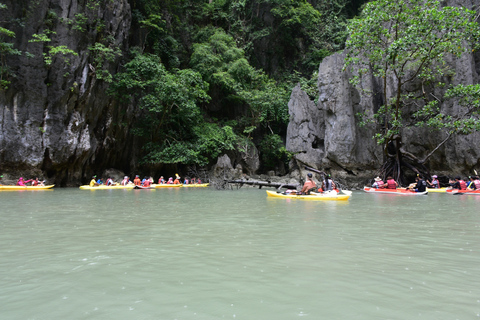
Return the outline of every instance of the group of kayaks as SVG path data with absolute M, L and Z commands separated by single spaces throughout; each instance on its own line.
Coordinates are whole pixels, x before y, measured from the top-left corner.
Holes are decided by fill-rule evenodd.
M 199 187 L 208 187 L 210 183 L 202 183 L 200 184 L 153 184 L 147 187 L 139 186 L 133 185 L 135 184 L 121 185 L 109 185 L 111 186 L 103 185 L 94 186 L 84 185 L 79 187 L 80 189 L 87 190 L 97 190 L 120 189 L 147 189 L 170 188 L 186 188 Z
M 267 196 L 277 198 L 291 199 L 310 200 L 316 201 L 335 200 L 341 201 L 348 200 L 351 196 L 351 191 L 343 190 L 336 190 L 319 193 L 312 192 L 308 195 L 300 194 L 287 194 L 284 192 L 267 190 Z M 424 192 L 417 192 L 404 188 L 391 189 L 381 188 L 379 189 L 371 187 L 364 187 L 364 191 L 368 193 L 388 194 L 406 196 L 421 196 L 430 193 L 462 194 L 469 195 L 480 195 L 480 190 L 462 190 L 447 188 L 443 188 L 433 189 L 429 188 Z
M 472 190 L 470 189 L 462 190 L 447 188 L 427 188 L 427 190 L 423 192 L 416 192 L 412 190 L 406 188 L 402 188 L 392 189 L 382 188 L 364 187 L 364 191 L 368 193 L 390 194 L 411 196 L 426 195 L 429 193 L 438 193 L 455 194 L 476 195 L 480 195 L 480 190 Z

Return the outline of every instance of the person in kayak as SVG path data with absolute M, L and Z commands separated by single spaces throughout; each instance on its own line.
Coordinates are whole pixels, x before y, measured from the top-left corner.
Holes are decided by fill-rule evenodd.
M 473 178 L 473 183 L 474 189 L 479 190 L 480 190 L 480 181 L 478 176 L 471 177 Z
M 134 185 L 137 186 L 141 186 L 141 180 L 137 174 L 134 179 Z
M 416 179 L 416 184 L 414 189 L 412 189 L 416 192 L 425 192 L 427 187 L 427 183 L 426 182 L 421 176 L 417 176 Z
M 462 190 L 466 190 L 466 184 L 464 180 L 462 180 L 460 176 L 456 176 L 454 181 L 450 180 L 450 184 L 452 189 Z
M 92 179 L 89 184 L 90 187 L 98 186 L 99 185 L 96 180 L 96 175 L 95 175 L 91 177 L 93 178 Z
M 380 177 L 378 175 L 375 179 L 374 177 L 374 184 L 373 182 L 372 187 L 379 189 L 379 188 L 383 188 L 384 183 Z
M 150 187 L 151 185 L 151 180 L 149 178 L 145 178 L 143 182 L 143 187 Z
M 317 188 L 316 184 L 313 180 L 313 176 L 312 173 L 308 173 L 307 176 L 307 178 L 300 192 L 302 194 L 309 194 L 309 193 Z
M 333 180 L 332 180 L 330 175 L 326 175 L 324 180 L 322 184 L 322 190 L 325 191 L 330 191 L 335 189 L 336 187 L 335 182 L 334 184 Z
M 383 186 L 384 188 L 391 189 L 396 189 L 398 187 L 398 183 L 392 178 L 394 177 L 389 176 L 387 177 L 387 181 Z
M 432 177 L 432 181 L 427 181 L 427 184 L 433 188 L 440 188 L 440 184 L 438 178 L 438 176 L 437 175 L 433 175 Z
M 124 176 L 124 179 L 121 181 L 121 185 L 125 186 L 129 184 L 130 183 L 132 182 L 130 181 L 128 176 Z
M 163 176 L 161 176 L 158 181 L 158 184 L 165 184 L 165 180 Z
M 176 175 L 176 177 L 173 183 L 174 184 L 181 184 L 180 180 L 180 176 Z
M 27 183 L 33 180 L 30 179 L 28 180 L 24 180 L 23 176 L 22 178 L 21 176 L 17 182 L 17 186 L 26 186 Z

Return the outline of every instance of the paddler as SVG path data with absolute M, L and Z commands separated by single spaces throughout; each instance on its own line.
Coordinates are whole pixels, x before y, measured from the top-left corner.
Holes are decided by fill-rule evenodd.
M 33 180 L 30 180 L 32 179 L 26 180 L 25 181 L 23 177 L 19 177 L 21 178 L 17 181 L 17 186 L 26 186 L 26 182 L 27 183 Z
M 180 176 L 177 174 L 176 173 L 176 177 L 173 183 L 174 184 L 181 184 L 180 180 Z
M 322 184 L 322 190 L 325 191 L 330 191 L 335 189 L 336 187 L 336 186 L 332 179 L 330 175 L 326 175 L 324 180 Z
M 134 185 L 137 186 L 141 186 L 141 180 L 138 175 L 136 175 L 134 181 Z
M 377 188 L 383 188 L 384 183 L 380 177 L 378 175 L 375 179 L 374 177 L 374 184 L 373 182 L 372 187 L 379 189 Z
M 92 176 L 92 179 L 89 184 L 90 187 L 98 186 L 99 185 L 95 179 L 96 179 L 96 175 Z
M 312 173 L 308 173 L 307 176 L 307 178 L 300 192 L 302 194 L 311 194 L 309 193 L 317 188 L 316 184 L 313 180 L 313 176 Z
M 396 189 L 398 187 L 398 183 L 392 178 L 394 177 L 388 176 L 387 178 L 387 182 L 383 185 L 384 189 L 386 187 L 388 189 Z
M 456 176 L 454 181 L 450 181 L 450 186 L 451 184 L 452 189 L 462 190 L 466 190 L 466 184 L 464 180 L 462 180 L 460 176 Z
M 422 177 L 417 175 L 416 179 L 416 183 L 414 189 L 412 189 L 416 192 L 425 192 L 427 187 L 427 185 L 426 181 L 422 179 Z

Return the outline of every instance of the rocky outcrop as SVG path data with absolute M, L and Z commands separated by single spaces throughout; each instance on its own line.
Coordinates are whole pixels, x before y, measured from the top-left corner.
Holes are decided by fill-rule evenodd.
M 382 105 L 381 94 L 383 90 L 383 83 L 372 76 L 364 78 L 359 87 L 355 87 L 348 82 L 351 75 L 348 71 L 343 71 L 345 53 L 338 53 L 324 59 L 319 67 L 318 88 L 319 99 L 316 105 L 298 86 L 293 90 L 289 104 L 290 119 L 287 135 L 287 150 L 295 153 L 295 160 L 300 168 L 306 164 L 332 173 L 341 179 L 361 185 L 376 174 L 383 161 L 382 149 L 373 141 L 374 127 L 360 127 L 356 114 L 362 112 L 373 113 Z M 480 146 L 474 141 L 479 141 L 480 133 L 475 133 L 468 136 L 455 135 L 431 157 L 427 164 L 432 172 L 448 175 L 471 175 L 474 168 L 480 168 Z M 445 138 L 443 134 L 420 128 L 415 128 L 402 131 L 404 149 L 422 158 L 432 150 Z M 456 72 L 455 78 L 443 80 L 448 84 L 472 84 L 479 83 L 480 58 L 478 54 L 466 54 L 458 59 L 452 59 L 450 63 Z M 456 101 L 445 101 L 441 103 L 441 111 L 454 115 L 462 113 L 462 108 Z M 433 88 L 433 95 L 443 96 L 444 88 Z M 393 83 L 387 83 L 387 92 L 393 91 Z M 314 143 L 321 140 L 321 144 Z M 322 146 L 317 148 L 311 146 Z
M 94 50 L 96 44 L 126 53 L 131 16 L 128 0 L 108 1 L 44 0 L 2 0 L 8 7 L 1 13 L 11 21 L 5 27 L 15 32 L 14 45 L 24 53 L 20 56 L 6 56 L 8 64 L 13 70 L 12 83 L 8 89 L 0 92 L 0 156 L 3 172 L 14 170 L 40 169 L 58 185 L 80 182 L 93 173 L 93 163 L 98 168 L 116 167 L 125 170 L 134 157 L 132 153 L 134 141 L 128 134 L 128 121 L 133 115 L 132 110 L 118 110 L 113 99 L 106 94 L 107 86 L 103 76 L 114 73 L 121 57 L 118 53 L 112 62 L 103 57 L 101 50 Z M 46 63 L 45 57 L 51 56 L 50 47 L 66 46 L 77 54 L 53 54 L 51 64 Z M 51 38 L 50 42 L 31 42 L 34 34 L 43 34 Z

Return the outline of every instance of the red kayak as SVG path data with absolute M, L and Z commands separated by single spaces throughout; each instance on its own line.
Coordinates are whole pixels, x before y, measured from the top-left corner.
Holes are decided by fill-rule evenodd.
M 381 188 L 379 189 L 365 186 L 364 189 L 365 192 L 370 193 L 388 194 L 397 195 L 407 195 L 411 196 L 422 195 L 426 195 L 428 194 L 428 190 L 424 192 L 417 192 L 403 188 L 391 189 Z
M 458 194 L 475 195 L 480 195 L 480 190 L 476 189 L 477 190 L 472 190 L 466 189 L 468 190 L 451 189 L 447 189 L 446 192 L 450 194 Z

